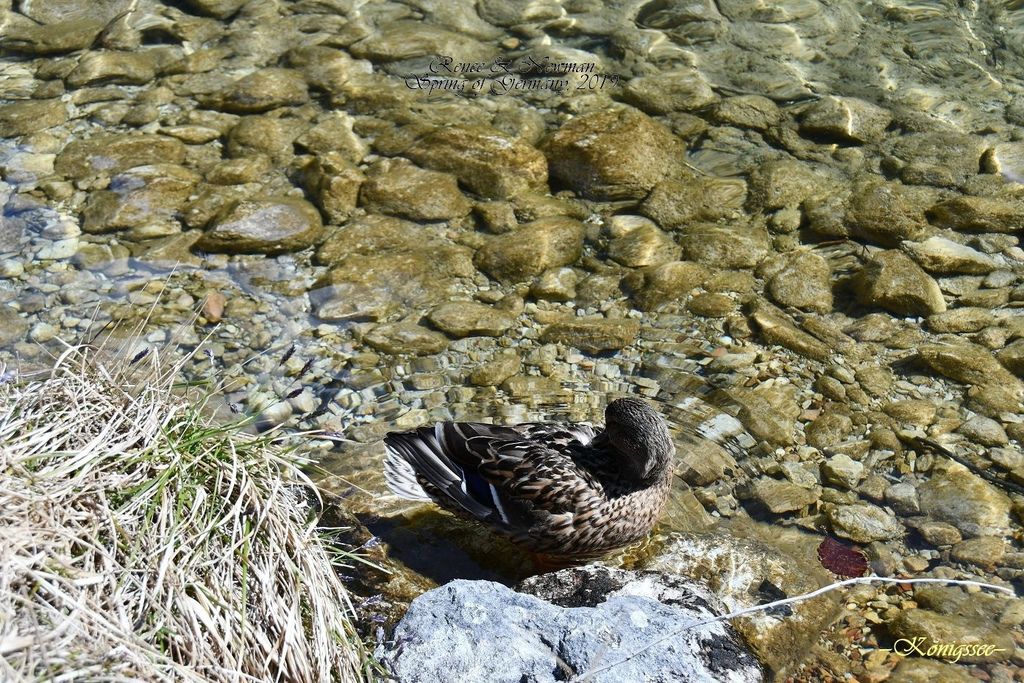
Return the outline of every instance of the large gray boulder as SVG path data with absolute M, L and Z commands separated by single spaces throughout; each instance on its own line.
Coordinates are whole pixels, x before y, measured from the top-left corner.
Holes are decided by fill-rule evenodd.
M 539 683 L 573 680 L 590 672 L 589 683 L 700 681 L 747 683 L 764 680 L 761 668 L 730 626 L 721 622 L 684 629 L 725 611 L 709 591 L 688 579 L 651 572 L 633 572 L 596 566 L 568 569 L 526 580 L 516 591 L 495 582 L 457 580 L 417 597 L 397 626 L 391 640 L 381 645 L 376 654 L 395 682 L 410 683 L 456 680 L 466 683 Z

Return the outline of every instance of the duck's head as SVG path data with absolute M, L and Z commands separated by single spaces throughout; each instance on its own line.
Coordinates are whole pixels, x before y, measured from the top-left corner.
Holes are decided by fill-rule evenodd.
M 675 449 L 664 419 L 646 402 L 637 398 L 627 397 L 614 400 L 606 407 L 606 433 L 611 446 L 621 456 L 620 466 L 624 475 L 629 479 L 637 482 L 652 483 L 663 477 L 672 463 Z

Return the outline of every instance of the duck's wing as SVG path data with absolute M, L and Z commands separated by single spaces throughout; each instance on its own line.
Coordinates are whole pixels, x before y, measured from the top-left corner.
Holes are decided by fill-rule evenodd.
M 595 426 L 589 423 L 521 423 L 512 429 L 521 433 L 530 440 L 546 444 L 553 448 L 571 448 L 590 445 L 593 440 L 603 432 L 603 428 L 599 425 Z
M 591 426 L 532 424 L 503 427 L 478 423 L 452 423 L 448 422 L 403 433 L 392 433 L 385 438 L 389 460 L 397 458 L 405 462 L 392 464 L 391 470 L 412 469 L 420 491 L 445 507 L 465 512 L 482 521 L 511 532 L 526 529 L 540 523 L 549 525 L 572 524 L 572 512 L 598 505 L 604 499 L 600 483 L 587 469 L 573 460 L 573 448 L 586 447 L 594 438 L 595 431 Z M 403 491 L 392 485 L 396 493 L 403 496 Z

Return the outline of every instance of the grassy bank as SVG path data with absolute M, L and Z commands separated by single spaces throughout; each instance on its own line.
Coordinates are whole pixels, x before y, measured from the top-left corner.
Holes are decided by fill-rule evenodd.
M 292 483 L 301 479 L 298 459 L 267 438 L 241 433 L 238 425 L 216 426 L 204 413 L 201 398 L 174 390 L 177 372 L 151 353 L 140 359 L 77 347 L 68 350 L 44 378 L 31 380 L 4 375 L 0 387 L 0 680 L 289 681 L 362 681 L 370 676 L 367 656 L 351 625 L 352 605 L 334 567 L 340 556 L 325 545 Z

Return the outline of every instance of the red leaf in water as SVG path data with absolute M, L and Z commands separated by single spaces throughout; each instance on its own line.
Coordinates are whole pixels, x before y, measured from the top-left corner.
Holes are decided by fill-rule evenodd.
M 820 562 L 827 569 L 840 576 L 849 577 L 856 577 L 863 576 L 868 568 L 867 559 L 860 550 L 845 545 L 831 537 L 826 537 L 819 546 L 817 551 Z

